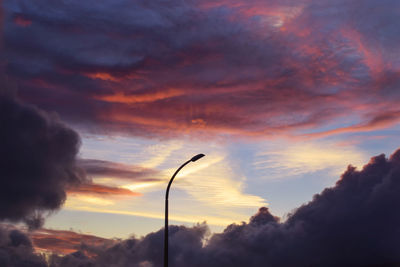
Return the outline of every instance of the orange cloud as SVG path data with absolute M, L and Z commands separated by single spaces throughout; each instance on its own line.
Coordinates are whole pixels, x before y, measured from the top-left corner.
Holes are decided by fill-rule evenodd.
M 108 186 L 97 184 L 84 184 L 80 186 L 75 188 L 73 188 L 68 190 L 68 193 L 73 194 L 94 195 L 110 195 L 129 196 L 139 196 L 142 194 L 134 192 L 133 192 L 128 189 L 124 188 Z
M 100 246 L 106 244 L 112 245 L 115 241 L 91 235 L 78 233 L 72 231 L 58 230 L 44 229 L 40 229 L 40 230 L 29 233 L 36 251 L 39 252 L 61 254 L 63 255 L 71 253 L 81 249 L 81 246 L 84 244 L 95 246 Z
M 187 93 L 183 90 L 173 89 L 165 90 L 152 93 L 137 94 L 133 94 L 129 95 L 123 92 L 119 92 L 115 94 L 111 95 L 101 96 L 96 96 L 93 98 L 100 100 L 106 101 L 107 102 L 118 103 L 131 104 L 135 103 L 152 102 L 159 100 L 163 100 L 165 99 L 183 95 Z

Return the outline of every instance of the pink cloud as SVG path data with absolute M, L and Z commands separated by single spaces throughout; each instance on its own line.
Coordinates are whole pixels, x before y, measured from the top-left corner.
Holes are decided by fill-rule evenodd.
M 380 27 L 378 22 L 394 16 L 388 8 L 376 7 L 379 12 L 367 20 L 363 15 L 355 12 L 358 3 L 340 1 L 330 4 L 314 1 L 227 1 L 215 3 L 204 1 L 183 5 L 175 1 L 168 7 L 138 5 L 136 9 L 95 5 L 94 19 L 82 20 L 77 16 L 72 17 L 69 12 L 84 13 L 87 7 L 78 4 L 56 18 L 52 15 L 50 6 L 57 7 L 58 3 L 52 3 L 38 15 L 33 3 L 27 5 L 25 16 L 43 16 L 41 27 L 31 24 L 31 33 L 22 30 L 7 38 L 11 72 L 20 81 L 20 96 L 44 108 L 57 111 L 65 120 L 92 129 L 152 137 L 168 137 L 186 134 L 220 136 L 230 135 L 247 137 L 296 136 L 300 133 L 321 132 L 318 136 L 361 131 L 383 129 L 395 125 L 397 120 L 373 122 L 373 118 L 384 116 L 388 110 L 395 110 L 400 97 L 397 92 L 400 81 L 396 56 L 400 51 L 389 41 L 398 28 Z M 346 127 L 338 125 L 332 130 L 323 132 L 324 127 L 350 114 L 361 122 L 356 125 Z M 81 31 L 64 31 L 78 25 Z M 119 14 L 109 13 L 112 8 L 118 8 Z M 31 37 L 39 35 L 48 43 Z M 368 1 L 367 6 L 374 8 L 376 3 Z M 28 40 L 26 45 L 21 46 L 21 38 Z M 108 14 L 107 20 L 98 14 Z M 100 20 L 102 27 L 97 26 Z
M 14 23 L 19 26 L 22 27 L 27 27 L 31 25 L 32 24 L 32 20 L 29 19 L 24 17 L 25 16 L 17 15 L 14 18 Z

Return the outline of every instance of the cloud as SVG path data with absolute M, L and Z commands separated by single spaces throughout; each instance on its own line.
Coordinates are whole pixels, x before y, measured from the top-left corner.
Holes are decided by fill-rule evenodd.
M 38 227 L 43 221 L 41 214 L 59 209 L 66 199 L 66 190 L 71 187 L 78 186 L 85 178 L 84 172 L 76 165 L 76 157 L 80 144 L 80 139 L 77 133 L 63 124 L 54 114 L 48 114 L 32 106 L 24 104 L 15 99 L 1 87 L 0 96 L 0 120 L 2 127 L 0 134 L 0 146 L 1 150 L 0 161 L 0 220 L 24 221 L 33 227 Z M 2 82 L 1 86 L 6 86 Z
M 146 237 L 140 239 L 134 238 L 124 240 L 114 245 L 101 250 L 100 251 L 99 246 L 84 246 L 86 248 L 63 257 L 53 257 L 54 266 L 61 266 L 65 267 L 74 266 L 78 266 L 84 263 L 88 265 L 101 266 L 162 266 L 163 258 L 161 257 L 163 244 L 163 231 L 148 234 Z M 202 247 L 202 237 L 206 236 L 208 232 L 208 227 L 204 224 L 199 224 L 191 228 L 183 226 L 171 226 L 170 233 L 171 240 L 170 253 L 172 258 L 177 259 L 178 263 L 177 267 L 185 263 L 190 262 L 190 258 L 201 256 L 195 252 L 200 252 Z M 98 257 L 92 258 L 85 256 L 85 253 L 95 253 Z
M 5 54 L 9 64 L 7 71 L 19 80 L 21 97 L 47 110 L 56 110 L 62 118 L 90 131 L 121 132 L 137 136 L 172 137 L 183 134 L 212 135 L 235 135 L 253 137 L 293 136 L 319 132 L 308 137 L 314 138 L 342 133 L 378 130 L 397 124 L 399 75 L 400 63 L 397 56 L 399 51 L 396 41 L 400 35 L 397 17 L 398 1 L 386 0 L 384 6 L 372 0 L 330 1 L 225 1 L 216 3 L 209 1 L 173 1 L 167 4 L 161 0 L 150 4 L 140 1 L 88 1 L 71 4 L 46 0 L 34 1 L 17 1 L 6 0 L 5 5 Z M 352 114 L 350 122 L 324 130 L 334 121 L 347 118 Z M 388 109 L 393 116 L 387 117 Z M 369 10 L 375 10 L 369 17 Z
M 294 211 L 285 223 L 279 224 L 269 219 L 264 221 L 263 225 L 255 227 L 251 223 L 242 225 L 233 225 L 227 228 L 224 233 L 213 236 L 207 247 L 214 256 L 213 266 L 239 266 L 246 259 L 253 259 L 251 266 L 259 266 L 263 261 L 267 266 L 364 266 L 378 264 L 387 264 L 399 262 L 398 252 L 395 245 L 399 237 L 396 233 L 397 225 L 400 218 L 398 213 L 391 210 L 394 204 L 388 204 L 398 202 L 397 196 L 400 173 L 399 150 L 392 155 L 389 160 L 383 155 L 375 157 L 359 171 L 350 166 L 334 187 L 325 189 L 322 193 L 315 195 L 313 200 Z M 236 247 L 229 251 L 229 246 Z
M 355 166 L 362 166 L 366 157 L 359 151 L 355 148 L 350 146 L 342 146 L 326 142 L 305 142 L 296 144 L 276 143 L 272 145 L 267 144 L 263 152 L 258 153 L 255 161 L 253 164 L 256 169 L 263 171 L 264 175 L 270 178 L 277 178 L 288 177 L 307 174 L 327 169 L 334 175 L 339 175 L 346 166 L 350 163 Z
M 107 239 L 86 234 L 77 233 L 72 231 L 68 231 L 47 229 L 40 229 L 29 234 L 30 239 L 31 239 L 35 249 L 38 252 L 42 252 L 62 254 L 63 255 L 75 252 L 76 251 L 87 245 L 94 246 L 109 246 L 116 242 L 115 240 Z
M 395 193 L 400 189 L 398 185 L 400 165 L 399 157 L 400 149 L 387 160 L 384 155 L 374 157 L 360 172 L 350 166 L 334 187 L 325 189 L 322 193 L 315 195 L 313 200 L 294 211 L 284 223 L 278 224 L 270 219 L 264 221 L 261 226 L 254 227 L 251 223 L 243 225 L 233 225 L 227 228 L 224 233 L 214 236 L 210 241 L 208 247 L 213 255 L 221 257 L 210 266 L 220 266 L 227 265 L 236 266 L 247 257 L 254 260 L 253 266 L 257 266 L 262 262 L 272 266 L 339 266 L 350 265 L 361 266 L 372 264 L 386 264 L 400 261 L 395 243 L 400 238 L 395 234 L 399 217 L 397 213 L 388 210 L 389 204 L 398 201 Z M 229 246 L 236 247 L 231 251 L 227 250 Z M 253 218 L 265 213 L 261 212 Z
M 78 162 L 79 166 L 85 170 L 86 174 L 90 177 L 108 177 L 124 179 L 129 179 L 141 181 L 158 181 L 159 179 L 149 177 L 159 174 L 159 171 L 147 168 L 136 166 L 130 166 L 125 164 L 108 161 L 103 160 L 91 159 L 79 159 Z
M 207 160 L 199 162 L 182 170 L 177 176 L 175 188 L 182 189 L 190 195 L 197 201 L 201 203 L 207 203 L 207 210 L 210 206 L 214 207 L 215 213 L 221 216 L 225 216 L 233 219 L 234 215 L 227 210 L 227 208 L 254 207 L 256 208 L 267 204 L 263 198 L 245 192 L 244 187 L 244 182 L 247 177 L 242 177 L 235 173 L 231 166 L 227 163 L 227 155 L 210 152 L 207 156 Z M 186 211 L 186 213 L 191 213 L 194 211 Z M 172 169 L 169 173 L 173 173 Z M 195 214 L 190 215 L 195 217 Z
M 18 16 L 18 15 L 14 17 L 14 20 L 15 24 L 16 24 L 22 27 L 27 27 L 31 25 L 32 23 L 32 21 L 28 19 L 23 17 L 24 16 Z
M 75 194 L 91 195 L 106 196 L 137 196 L 141 195 L 140 193 L 136 193 L 131 191 L 131 190 L 125 188 L 109 186 L 98 184 L 90 183 L 86 183 L 88 184 L 82 184 L 78 187 L 69 190 L 68 193 Z
M 398 210 L 400 183 L 400 149 L 388 159 L 383 155 L 374 157 L 360 171 L 350 165 L 333 187 L 327 188 L 314 196 L 312 201 L 303 205 L 291 213 L 286 221 L 282 222 L 264 207 L 259 209 L 258 213 L 251 217 L 248 223 L 232 224 L 221 233 L 209 236 L 207 225 L 200 224 L 191 228 L 180 226 L 170 226 L 170 264 L 174 266 L 234 266 L 382 266 L 397 266 L 400 261 L 398 243 L 400 239 L 398 228 L 400 217 Z M 76 265 L 81 262 L 89 263 L 98 266 L 124 266 L 145 264 L 156 267 L 162 265 L 163 229 L 139 239 L 131 238 L 107 247 L 87 246 L 79 251 L 62 258 L 56 258 L 60 264 L 55 266 L 75 266 L 65 262 L 72 262 Z M 85 253 L 95 253 L 94 258 L 84 257 Z
M 3 36 L 4 18 L 3 6 L 3 2 L 4 1 L 0 0 L 0 49 L 3 49 Z
M 340 127 L 335 129 L 319 132 L 307 134 L 304 136 L 311 137 L 321 137 L 328 136 L 333 134 L 346 133 L 350 133 L 354 132 L 357 133 L 364 132 L 368 132 L 385 128 L 396 125 L 399 121 L 400 110 L 395 110 L 393 111 L 384 111 L 372 117 L 363 123 L 357 124 L 350 126 L 344 127 Z
M 0 266 L 23 266 L 42 267 L 46 267 L 47 265 L 43 257 L 35 254 L 29 237 L 24 234 L 20 231 L 15 229 L 9 229 L 0 227 Z

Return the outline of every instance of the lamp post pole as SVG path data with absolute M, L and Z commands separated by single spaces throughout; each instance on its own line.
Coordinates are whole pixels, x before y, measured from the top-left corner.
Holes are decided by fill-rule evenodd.
M 168 203 L 169 191 L 172 183 L 175 177 L 180 170 L 190 162 L 194 162 L 201 158 L 205 156 L 204 154 L 198 154 L 187 161 L 178 168 L 173 175 L 169 182 L 166 190 L 165 201 L 165 219 L 164 238 L 164 267 L 168 267 Z

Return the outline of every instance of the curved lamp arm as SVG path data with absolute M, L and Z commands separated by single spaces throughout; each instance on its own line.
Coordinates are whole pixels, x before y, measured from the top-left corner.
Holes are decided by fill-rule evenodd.
M 178 168 L 173 175 L 168 184 L 166 192 L 166 197 L 164 198 L 168 199 L 169 195 L 169 191 L 172 183 L 175 177 L 181 169 L 189 163 L 192 162 L 194 162 L 201 158 L 205 156 L 204 154 L 199 154 L 193 157 L 189 160 L 187 161 Z
M 168 205 L 169 191 L 172 183 L 175 177 L 181 169 L 189 163 L 194 162 L 201 158 L 205 156 L 204 154 L 197 154 L 197 155 L 193 157 L 180 166 L 175 172 L 169 182 L 166 190 L 165 201 L 165 219 L 164 238 L 164 267 L 168 267 Z

